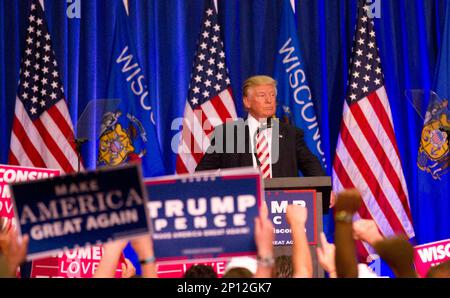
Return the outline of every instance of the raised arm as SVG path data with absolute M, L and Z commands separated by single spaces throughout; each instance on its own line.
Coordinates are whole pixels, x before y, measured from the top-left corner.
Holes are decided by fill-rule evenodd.
M 151 235 L 144 235 L 131 240 L 131 244 L 137 255 L 139 259 L 140 265 L 141 265 L 142 277 L 149 278 L 157 278 L 157 267 L 156 267 L 153 243 Z
M 418 277 L 416 272 L 414 269 L 414 265 L 413 261 L 414 257 L 414 251 L 412 246 L 405 237 L 401 236 L 397 236 L 395 237 L 386 239 L 378 241 L 373 245 L 375 249 L 382 259 L 384 259 L 391 268 L 396 276 L 402 278 L 414 278 Z
M 365 242 L 372 246 L 372 248 L 375 244 L 375 243 L 384 239 L 382 235 L 380 233 L 376 224 L 374 220 L 371 220 L 361 219 L 354 222 L 353 223 L 353 231 L 354 237 L 356 240 L 360 240 Z
M 13 228 L 8 229 L 4 229 L 0 231 L 0 268 L 0 277 L 15 277 L 18 267 L 25 261 L 27 252 L 29 239 L 28 235 L 24 235 L 23 237 L 19 237 L 16 230 Z
M 257 248 L 258 259 L 257 270 L 255 276 L 257 278 L 271 278 L 272 274 L 273 266 L 275 265 L 273 244 L 274 238 L 273 226 L 272 222 L 268 218 L 268 212 L 267 205 L 263 203 L 260 210 L 260 215 L 255 218 L 255 241 Z
M 361 203 L 361 196 L 357 190 L 347 190 L 338 194 L 338 195 L 335 207 L 336 212 L 335 215 L 335 234 L 336 256 L 336 265 L 337 277 L 342 278 L 358 278 L 358 273 L 355 242 L 353 238 L 352 221 L 353 216 L 357 211 Z
M 337 277 L 335 260 L 335 251 L 336 249 L 334 244 L 327 241 L 325 234 L 322 231 L 320 235 L 321 247 L 317 247 L 317 253 L 318 261 L 321 267 L 328 273 L 330 278 L 335 278 Z
M 286 217 L 288 223 L 291 228 L 292 232 L 293 247 L 292 248 L 292 259 L 294 272 L 293 273 L 293 277 L 300 278 L 311 278 L 313 275 L 313 268 L 311 255 L 305 228 L 307 217 L 307 208 L 299 205 L 289 205 L 287 208 Z
M 103 254 L 97 269 L 92 277 L 97 278 L 114 278 L 115 274 L 122 252 L 126 246 L 128 242 L 127 240 L 116 240 L 103 245 Z

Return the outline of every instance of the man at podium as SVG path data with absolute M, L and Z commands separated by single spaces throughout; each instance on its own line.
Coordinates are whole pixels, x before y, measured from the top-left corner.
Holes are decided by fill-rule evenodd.
M 318 159 L 307 147 L 302 130 L 294 126 L 279 121 L 275 118 L 277 89 L 275 80 L 267 76 L 254 76 L 247 79 L 243 85 L 243 102 L 249 116 L 245 121 L 241 120 L 226 123 L 215 128 L 211 144 L 203 158 L 196 168 L 196 171 L 201 171 L 225 168 L 246 167 L 251 166 L 260 168 L 263 178 L 288 177 L 297 177 L 300 170 L 303 176 L 326 176 Z

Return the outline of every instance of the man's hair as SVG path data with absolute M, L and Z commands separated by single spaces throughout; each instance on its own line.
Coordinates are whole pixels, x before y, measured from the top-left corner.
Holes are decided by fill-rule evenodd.
M 184 278 L 217 278 L 217 274 L 211 266 L 200 264 L 196 265 L 194 265 L 189 268 L 184 274 Z
M 273 273 L 272 275 L 276 278 L 292 278 L 293 274 L 292 256 L 282 255 L 275 258 L 275 265 L 273 268 Z
M 270 84 L 273 85 L 276 89 L 277 84 L 276 80 L 275 80 L 271 77 L 263 75 L 256 75 L 258 76 L 253 76 L 248 78 L 243 84 L 243 96 L 247 96 L 248 94 L 248 89 L 254 86 Z
M 236 267 L 229 270 L 224 274 L 223 278 L 252 278 L 253 276 L 252 272 L 246 268 L 240 267 Z

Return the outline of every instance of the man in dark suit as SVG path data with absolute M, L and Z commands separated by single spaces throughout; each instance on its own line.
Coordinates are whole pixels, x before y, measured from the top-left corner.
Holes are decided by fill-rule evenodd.
M 245 81 L 243 87 L 243 103 L 249 114 L 246 120 L 239 120 L 216 127 L 211 144 L 203 158 L 197 167 L 196 171 L 252 166 L 260 168 L 264 178 L 283 177 L 297 177 L 299 169 L 304 176 L 326 176 L 319 161 L 307 146 L 301 129 L 281 122 L 274 118 L 276 110 L 276 81 L 269 76 L 254 76 Z M 261 152 L 263 146 L 267 152 Z

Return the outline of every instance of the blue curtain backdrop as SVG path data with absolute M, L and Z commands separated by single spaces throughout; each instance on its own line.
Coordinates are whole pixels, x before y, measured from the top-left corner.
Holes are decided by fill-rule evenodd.
M 405 89 L 430 89 L 442 38 L 446 0 L 381 0 L 381 18 L 375 19 L 375 23 L 388 94 L 394 119 L 394 125 L 409 192 L 414 223 L 422 225 L 415 231 L 427 231 L 419 216 L 433 218 L 433 210 L 426 214 L 419 211 L 420 200 L 433 200 L 418 197 L 418 188 L 416 158 L 423 121 L 416 113 L 405 96 Z M 175 168 L 175 155 L 171 149 L 172 137 L 178 132 L 171 129 L 172 120 L 183 115 L 193 58 L 204 4 L 203 0 L 129 0 L 131 28 L 137 51 L 148 82 L 151 100 L 154 104 L 158 137 L 167 173 L 172 174 Z M 323 147 L 330 168 L 338 136 L 347 81 L 349 59 L 356 20 L 357 0 L 296 0 L 296 15 L 300 45 L 306 65 L 306 71 L 319 121 Z M 71 0 L 81 4 L 81 18 L 69 18 L 66 13 L 69 3 L 63 0 L 45 0 L 45 11 L 56 54 L 61 70 L 69 108 L 74 125 L 89 101 L 106 97 L 108 64 L 111 56 L 117 5 L 122 5 L 122 0 Z M 240 86 L 247 76 L 257 74 L 273 75 L 274 60 L 282 1 L 272 0 L 219 0 L 219 15 L 238 115 L 244 117 Z M 7 163 L 11 128 L 21 57 L 24 47 L 24 34 L 29 6 L 28 0 L 0 0 L 0 163 Z M 440 239 L 430 239 L 425 232 L 416 234 L 418 243 Z M 91 152 L 83 150 L 85 158 Z

